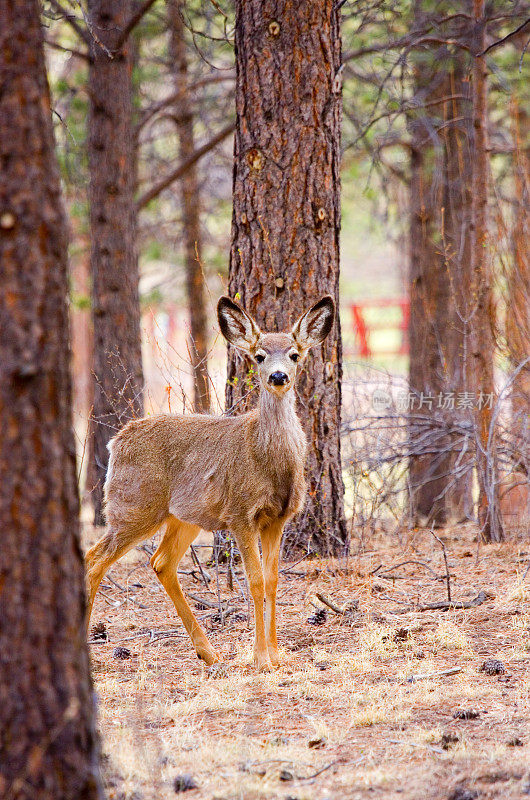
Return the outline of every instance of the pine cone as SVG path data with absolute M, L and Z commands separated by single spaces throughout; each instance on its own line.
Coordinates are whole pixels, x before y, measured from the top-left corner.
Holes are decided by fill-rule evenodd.
M 484 662 L 480 668 L 479 672 L 483 672 L 489 675 L 493 675 L 504 674 L 506 670 L 505 666 L 502 661 L 494 659 L 489 659 Z
M 327 613 L 325 609 L 321 608 L 316 610 L 307 620 L 308 623 L 314 625 L 320 625 L 324 624 L 327 620 Z

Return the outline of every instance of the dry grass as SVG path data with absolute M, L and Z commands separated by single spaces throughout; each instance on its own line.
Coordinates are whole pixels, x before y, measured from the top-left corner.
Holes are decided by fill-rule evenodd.
M 256 675 L 251 665 L 251 625 L 241 593 L 228 591 L 223 574 L 221 593 L 241 614 L 221 625 L 212 621 L 213 611 L 198 611 L 213 643 L 225 656 L 228 676 L 210 680 L 195 655 L 171 604 L 148 566 L 146 554 L 136 551 L 117 565 L 110 574 L 127 592 L 107 582 L 97 599 L 92 622 L 106 622 L 110 641 L 91 645 L 109 799 L 174 798 L 174 777 L 189 772 L 199 785 L 184 796 L 222 800 L 323 799 L 373 797 L 442 800 L 460 783 L 477 792 L 479 798 L 519 798 L 529 791 L 528 759 L 530 753 L 528 667 L 530 644 L 530 607 L 527 585 L 522 579 L 528 555 L 515 543 L 480 548 L 478 563 L 472 529 L 446 530 L 442 535 L 448 550 L 453 598 L 471 600 L 482 588 L 490 594 L 486 603 L 470 610 L 442 612 L 410 611 L 410 605 L 445 599 L 445 572 L 439 548 L 427 532 L 413 532 L 403 543 L 389 536 L 372 539 L 369 551 L 339 562 L 311 561 L 293 567 L 295 574 L 282 574 L 279 594 L 282 667 L 271 675 Z M 351 598 L 359 600 L 359 610 L 346 619 L 329 612 L 325 625 L 308 625 L 315 591 L 322 591 L 340 604 Z M 183 575 L 184 589 L 215 601 L 214 579 L 210 595 L 199 580 Z M 478 669 L 487 658 L 503 660 L 507 673 L 490 677 Z M 456 666 L 463 670 L 455 675 L 408 682 L 410 675 L 427 675 Z M 131 650 L 130 660 L 114 659 L 113 650 L 119 643 Z M 177 630 L 171 637 L 150 642 L 150 631 Z M 458 709 L 479 711 L 475 719 L 454 719 Z M 406 564 L 383 574 L 391 566 L 410 559 L 429 565 Z M 94 530 L 86 528 L 87 541 L 94 539 Z

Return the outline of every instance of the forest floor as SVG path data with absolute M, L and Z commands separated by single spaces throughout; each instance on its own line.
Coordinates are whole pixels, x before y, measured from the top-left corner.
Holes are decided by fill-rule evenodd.
M 479 596 L 481 603 L 468 609 L 420 610 L 420 606 L 447 599 L 447 577 L 441 546 L 428 531 L 418 530 L 399 537 L 381 534 L 371 537 L 368 549 L 341 560 L 307 560 L 292 566 L 283 563 L 279 587 L 279 640 L 283 665 L 271 675 L 257 675 L 251 664 L 252 615 L 237 581 L 230 592 L 223 565 L 219 578 L 220 594 L 231 611 L 222 626 L 218 610 L 210 606 L 196 612 L 226 663 L 226 676 L 212 679 L 197 658 L 172 605 L 149 566 L 147 553 L 136 549 L 112 568 L 97 596 L 91 625 L 104 623 L 107 638 L 91 643 L 92 667 L 97 694 L 107 794 L 109 800 L 142 800 L 174 798 L 177 790 L 196 784 L 182 795 L 188 800 L 328 800 L 372 797 L 440 800 L 511 799 L 530 795 L 530 702 L 528 676 L 530 653 L 530 576 L 525 574 L 530 544 L 514 541 L 504 545 L 477 546 L 473 529 L 468 526 L 437 532 L 447 551 L 452 599 L 468 602 Z M 209 589 L 187 555 L 181 566 L 183 591 L 217 605 L 216 569 L 208 566 Z M 322 624 L 313 624 L 318 591 L 338 605 L 358 600 L 358 608 L 339 615 L 329 609 Z M 502 661 L 504 672 L 489 675 L 480 669 L 490 659 Z M 95 529 L 85 526 L 86 545 L 96 540 Z M 115 648 L 127 648 L 131 657 L 118 658 Z M 239 564 L 236 570 L 242 589 L 247 590 Z M 212 550 L 198 548 L 203 564 Z M 460 670 L 450 675 L 435 675 L 448 670 Z

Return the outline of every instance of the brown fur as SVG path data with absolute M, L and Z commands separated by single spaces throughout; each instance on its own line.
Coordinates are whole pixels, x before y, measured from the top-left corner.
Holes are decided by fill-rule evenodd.
M 222 331 L 231 343 L 263 361 L 257 366 L 262 386 L 258 408 L 236 417 L 165 414 L 133 421 L 125 426 L 109 445 L 110 457 L 105 489 L 107 532 L 86 554 L 90 614 L 96 590 L 109 566 L 134 545 L 155 533 L 164 523 L 167 529 L 150 563 L 176 606 L 200 657 L 210 664 L 220 660 L 186 602 L 177 577 L 177 565 L 200 530 L 230 529 L 241 553 L 255 607 L 256 631 L 254 654 L 257 667 L 265 670 L 278 663 L 275 623 L 275 601 L 278 572 L 278 553 L 284 524 L 302 507 L 305 489 L 304 470 L 306 439 L 295 411 L 293 387 L 297 369 L 291 355 L 304 356 L 310 346 L 323 340 L 331 326 L 333 307 L 331 299 L 324 299 L 300 319 L 291 334 L 262 334 L 253 320 L 228 298 L 221 298 L 218 312 Z M 281 371 L 288 381 L 282 386 L 272 385 L 270 376 Z M 262 542 L 263 568 L 259 556 L 258 538 Z M 263 615 L 264 596 L 267 600 L 266 620 Z

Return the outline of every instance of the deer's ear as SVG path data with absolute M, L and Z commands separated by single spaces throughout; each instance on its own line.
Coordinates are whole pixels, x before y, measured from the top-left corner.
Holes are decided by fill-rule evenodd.
M 260 336 L 260 329 L 250 315 L 245 312 L 241 307 L 227 296 L 223 296 L 218 300 L 217 311 L 218 321 L 222 333 L 226 340 L 232 345 L 248 353 L 250 353 L 257 343 Z
M 298 345 L 302 350 L 306 350 L 323 342 L 330 332 L 332 327 L 335 313 L 335 304 L 333 299 L 330 295 L 325 295 L 314 305 L 298 319 L 292 330 L 292 335 Z

